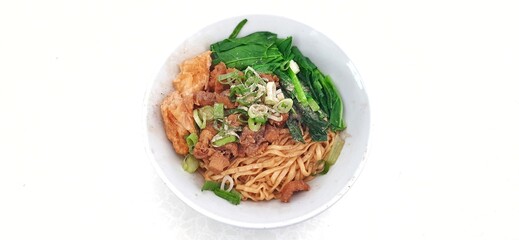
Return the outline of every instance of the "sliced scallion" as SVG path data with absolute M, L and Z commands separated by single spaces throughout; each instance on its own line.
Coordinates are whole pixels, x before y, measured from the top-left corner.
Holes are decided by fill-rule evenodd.
M 238 139 L 239 138 L 234 135 L 228 135 L 218 139 L 212 138 L 215 140 L 211 142 L 214 147 L 219 147 L 223 146 L 228 143 L 235 142 L 238 140 Z
M 195 109 L 193 112 L 193 116 L 196 124 L 197 124 L 200 129 L 204 129 L 206 126 L 206 118 L 201 118 L 200 114 L 199 113 L 198 109 Z
M 202 119 L 204 118 L 207 120 L 205 121 L 210 121 L 214 119 L 214 111 L 213 107 L 209 106 L 205 106 L 203 107 L 198 109 L 200 115 Z
M 216 103 L 214 104 L 213 115 L 214 119 L 223 119 L 224 117 L 224 108 L 222 103 Z
M 254 118 L 249 118 L 248 121 L 248 126 L 251 131 L 257 132 L 261 127 L 262 123 L 258 122 L 256 122 Z
M 248 112 L 248 114 L 250 118 L 264 117 L 264 116 L 268 114 L 268 112 L 269 108 L 267 106 L 260 104 L 253 104 L 249 107 Z
M 203 185 L 201 190 L 203 191 L 206 190 L 214 191 L 216 189 L 220 188 L 220 184 L 216 182 L 212 181 L 205 181 L 204 185 Z
M 235 85 L 232 85 L 230 89 L 230 96 L 243 95 L 251 91 L 249 90 L 251 89 L 247 88 L 244 84 L 239 84 Z
M 213 191 L 215 195 L 216 195 L 226 200 L 232 204 L 237 205 L 239 204 L 241 200 L 241 196 L 236 190 L 232 190 L 229 192 L 226 191 L 219 188 Z
M 293 100 L 289 98 L 287 98 L 280 101 L 276 105 L 275 104 L 273 108 L 280 113 L 288 113 L 292 107 L 293 105 Z
M 198 136 L 194 133 L 189 134 L 186 138 L 186 141 L 188 145 L 189 149 L 189 152 L 192 153 L 195 146 L 198 141 Z
M 268 82 L 266 85 L 266 91 L 265 104 L 272 105 L 276 104 L 278 101 L 277 97 L 276 96 L 276 87 L 274 82 Z
M 226 74 L 223 74 L 218 76 L 218 81 L 223 84 L 231 84 L 235 82 L 237 80 L 239 80 L 240 76 L 238 71 L 234 71 Z
M 206 190 L 213 191 L 214 194 L 226 200 L 235 205 L 239 204 L 241 200 L 241 194 L 235 190 L 234 189 L 228 192 L 224 190 L 220 189 L 220 183 L 219 183 L 212 181 L 206 181 L 202 187 L 202 191 Z
M 199 166 L 199 162 L 193 155 L 189 154 L 187 154 L 184 159 L 182 163 L 182 168 L 187 172 L 192 173 L 196 171 Z
M 289 64 L 289 68 L 296 74 L 299 73 L 300 70 L 298 65 L 295 61 L 291 60 L 290 60 Z

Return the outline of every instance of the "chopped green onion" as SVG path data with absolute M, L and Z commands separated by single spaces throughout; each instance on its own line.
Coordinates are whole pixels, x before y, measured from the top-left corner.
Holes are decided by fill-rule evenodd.
M 186 141 L 188 145 L 189 149 L 189 152 L 192 153 L 195 146 L 198 141 L 198 136 L 194 133 L 189 134 L 186 138 Z
M 278 99 L 276 97 L 276 87 L 274 82 L 268 82 L 266 85 L 266 91 L 265 104 L 272 105 L 276 104 L 278 101 Z
M 295 61 L 291 60 L 289 62 L 289 67 L 295 74 L 299 73 L 300 70 L 298 65 Z
M 226 200 L 232 204 L 237 205 L 239 204 L 241 200 L 241 196 L 236 190 L 232 190 L 229 192 L 226 191 L 219 188 L 213 191 L 215 195 L 216 195 Z
M 187 154 L 184 159 L 182 163 L 182 168 L 187 172 L 192 173 L 196 171 L 199 166 L 199 162 L 193 155 L 189 154 Z
M 215 191 L 213 190 L 218 189 L 220 188 L 220 184 L 216 182 L 212 181 L 205 181 L 204 185 L 203 185 L 201 190 L 203 191 L 206 190 Z
M 284 71 L 288 70 L 290 65 L 290 61 L 286 60 L 287 61 L 282 62 L 280 66 L 280 68 L 283 72 Z
M 259 75 L 252 67 L 248 66 L 245 70 L 244 72 L 244 76 L 247 78 L 256 77 L 261 79 Z
M 228 143 L 235 142 L 238 140 L 238 137 L 237 137 L 233 135 L 229 135 L 215 140 L 215 138 L 213 138 L 212 143 L 212 145 L 216 147 L 220 147 Z
M 229 176 L 230 175 L 225 175 L 222 179 L 222 181 L 220 185 L 220 189 L 224 190 L 228 192 L 229 192 L 233 189 L 234 183 L 234 179 Z M 229 187 L 226 190 L 226 186 L 228 182 Z
M 198 109 L 195 109 L 193 112 L 193 116 L 196 123 L 200 129 L 204 129 L 206 126 L 206 118 L 200 118 L 200 115 Z
M 239 78 L 240 76 L 238 71 L 234 71 L 226 74 L 223 74 L 218 76 L 218 81 L 223 84 L 232 84 L 235 80 L 239 80 Z
M 243 84 L 238 84 L 236 85 L 232 85 L 230 89 L 230 97 L 236 96 L 237 94 L 242 95 L 246 94 L 246 93 L 250 92 L 250 89 L 248 88 Z
M 248 121 L 248 125 L 249 129 L 255 132 L 257 132 L 261 127 L 262 123 L 258 122 L 256 122 L 254 118 L 249 118 Z
M 258 98 L 255 96 L 258 95 L 254 92 L 251 92 L 243 96 L 236 99 L 236 102 L 243 106 L 247 106 L 253 104 Z
M 269 96 L 265 97 L 265 101 L 264 99 L 265 104 L 272 105 L 274 105 L 278 103 L 280 101 L 275 97 L 267 97 Z
M 252 104 L 249 108 L 248 110 L 248 114 L 250 118 L 253 118 L 262 117 L 268 114 L 268 107 L 264 105 L 260 104 Z
M 213 115 L 214 119 L 223 119 L 224 117 L 224 108 L 222 103 L 215 103 L 214 106 Z
M 204 129 L 206 126 L 207 121 L 210 121 L 214 119 L 214 112 L 213 107 L 209 106 L 204 106 L 204 107 L 197 109 L 196 108 L 193 112 L 193 116 L 196 123 L 199 127 L 200 129 Z
M 293 100 L 289 98 L 287 98 L 280 101 L 275 105 L 274 104 L 274 109 L 279 112 L 282 113 L 288 113 L 292 108 L 293 104 Z
M 239 204 L 241 200 L 241 195 L 235 190 L 231 190 L 230 192 L 220 189 L 221 184 L 213 181 L 206 181 L 202 187 L 201 191 L 208 190 L 213 191 L 214 194 L 226 200 L 235 205 Z
M 206 119 L 206 121 L 210 121 L 214 119 L 214 112 L 213 107 L 209 106 L 205 106 L 203 107 L 198 109 L 199 113 L 199 114 L 201 117 Z

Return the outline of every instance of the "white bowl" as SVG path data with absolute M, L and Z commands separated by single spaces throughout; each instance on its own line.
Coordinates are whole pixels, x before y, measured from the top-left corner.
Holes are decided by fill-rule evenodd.
M 211 218 L 232 225 L 251 228 L 269 228 L 285 226 L 306 220 L 322 212 L 337 201 L 346 193 L 360 173 L 367 152 L 370 127 L 370 109 L 367 95 L 359 75 L 349 58 L 345 54 L 334 42 L 319 32 L 299 22 L 282 17 L 265 15 L 246 15 L 223 20 L 207 26 L 181 44 L 169 57 L 147 91 L 144 105 L 146 141 L 147 151 L 159 174 L 171 190 L 190 207 Z M 228 37 L 238 22 L 244 18 L 249 19 L 239 36 L 258 31 L 268 31 L 276 33 L 281 37 L 293 36 L 293 43 L 320 68 L 322 72 L 331 76 L 343 97 L 348 138 L 336 164 L 332 166 L 329 172 L 309 182 L 312 190 L 295 195 L 289 203 L 282 203 L 278 200 L 263 202 L 243 201 L 238 205 L 233 205 L 217 197 L 209 191 L 201 192 L 203 177 L 198 174 L 190 174 L 184 171 L 181 166 L 182 157 L 175 153 L 165 134 L 159 106 L 162 100 L 172 89 L 172 81 L 179 72 L 178 64 L 209 49 L 210 44 Z

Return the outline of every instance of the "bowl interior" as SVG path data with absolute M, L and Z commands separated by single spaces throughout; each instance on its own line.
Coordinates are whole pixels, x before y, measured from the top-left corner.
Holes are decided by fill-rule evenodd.
M 187 204 L 199 212 L 219 221 L 238 226 L 256 228 L 267 228 L 284 226 L 305 220 L 323 211 L 337 201 L 349 188 L 359 173 L 367 150 L 370 126 L 370 111 L 368 99 L 359 75 L 350 60 L 339 47 L 324 35 L 303 24 L 283 17 L 260 15 L 250 15 L 227 19 L 208 26 L 183 42 L 169 57 L 148 90 L 144 105 L 145 111 L 145 127 L 148 152 L 159 174 L 173 192 Z M 320 176 L 310 182 L 311 190 L 300 194 L 295 194 L 290 203 L 284 204 L 276 200 L 265 202 L 245 201 L 236 206 L 228 203 L 209 192 L 201 192 L 203 178 L 198 174 L 190 174 L 182 170 L 181 165 L 182 156 L 176 154 L 165 134 L 159 106 L 162 100 L 172 89 L 172 81 L 179 72 L 178 64 L 209 49 L 210 44 L 227 37 L 239 21 L 244 18 L 249 20 L 242 30 L 240 37 L 256 31 L 268 31 L 276 33 L 282 37 L 293 36 L 293 43 L 319 67 L 322 72 L 331 76 L 339 90 L 344 102 L 348 137 L 339 159 L 326 175 Z

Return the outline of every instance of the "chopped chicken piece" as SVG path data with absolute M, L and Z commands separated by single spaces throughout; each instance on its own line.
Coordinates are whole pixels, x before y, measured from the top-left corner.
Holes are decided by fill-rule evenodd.
M 278 128 L 269 124 L 266 124 L 265 130 L 264 137 L 267 142 L 272 143 L 276 140 L 277 140 L 280 135 L 282 131 L 282 129 L 280 128 Z
M 218 81 L 218 77 L 223 74 L 226 74 L 227 70 L 225 63 L 221 62 L 216 65 L 215 65 L 213 70 L 210 73 L 210 77 L 207 86 L 206 90 L 213 91 L 217 93 L 219 93 L 224 90 L 224 85 L 223 85 Z
M 285 185 L 281 191 L 280 200 L 283 202 L 289 202 L 294 192 L 300 191 L 305 190 L 303 191 L 308 191 L 310 188 L 310 186 L 302 180 L 297 180 L 289 182 Z
M 230 162 L 228 157 L 227 157 L 222 153 L 218 151 L 214 152 L 209 159 L 208 169 L 216 174 L 218 174 L 222 172 L 226 167 L 230 165 Z

